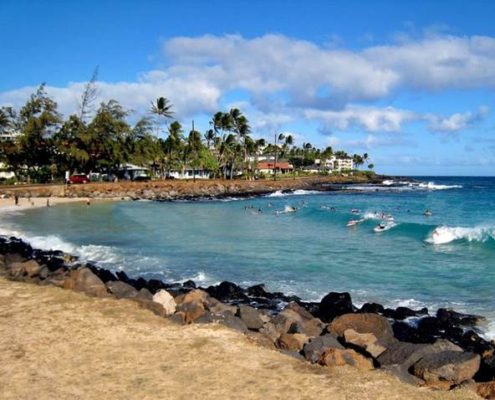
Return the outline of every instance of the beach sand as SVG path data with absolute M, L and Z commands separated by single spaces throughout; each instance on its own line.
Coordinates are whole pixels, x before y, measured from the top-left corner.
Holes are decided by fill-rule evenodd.
M 90 199 L 80 198 L 58 197 L 33 197 L 29 198 L 25 197 L 19 197 L 17 207 L 15 204 L 15 200 L 12 196 L 12 198 L 0 198 L 0 210 L 5 209 L 28 209 L 38 207 L 46 207 L 48 199 L 49 206 L 55 206 L 60 204 L 69 203 L 80 203 L 85 204 Z M 108 201 L 113 199 L 91 199 L 89 204 L 99 201 Z
M 271 350 L 258 347 L 241 334 L 218 325 L 199 325 L 179 326 L 140 308 L 130 300 L 98 299 L 62 289 L 8 281 L 0 276 L 0 398 L 4 400 L 13 399 L 286 399 L 329 399 L 333 400 L 376 399 L 478 399 L 474 393 L 464 389 L 450 392 L 432 391 L 402 384 L 395 378 L 378 371 L 363 373 L 349 367 L 331 369 L 308 364 Z

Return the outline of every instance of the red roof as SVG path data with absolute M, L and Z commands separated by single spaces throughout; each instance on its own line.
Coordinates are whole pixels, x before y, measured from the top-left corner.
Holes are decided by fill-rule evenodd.
M 273 162 L 258 162 L 257 167 L 259 169 L 275 169 L 275 163 Z M 293 169 L 292 165 L 285 161 L 281 161 L 276 163 L 276 169 Z

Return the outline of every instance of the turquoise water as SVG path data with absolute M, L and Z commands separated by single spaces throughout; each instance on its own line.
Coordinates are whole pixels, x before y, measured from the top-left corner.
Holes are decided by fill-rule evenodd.
M 330 291 L 349 291 L 356 303 L 374 301 L 393 306 L 430 307 L 448 306 L 488 316 L 491 322 L 495 320 L 495 178 L 420 178 L 435 184 L 416 186 L 405 185 L 380 187 L 354 186 L 350 192 L 302 193 L 298 195 L 283 195 L 243 200 L 163 203 L 149 202 L 123 202 L 94 204 L 88 207 L 80 203 L 2 215 L 2 231 L 14 232 L 27 238 L 36 247 L 60 249 L 74 253 L 114 269 L 120 268 L 132 274 L 178 281 L 192 279 L 203 286 L 229 280 L 245 286 L 263 282 L 269 289 L 297 295 L 307 300 L 317 300 Z M 395 225 L 385 232 L 375 233 L 373 229 L 379 222 L 374 211 L 393 215 Z M 345 227 L 349 219 L 366 219 L 356 227 Z M 288 205 L 297 207 L 296 213 L 278 213 Z M 428 208 L 434 215 L 427 217 L 422 214 Z M 360 215 L 351 214 L 351 209 L 360 209 Z M 437 236 L 431 233 L 439 227 Z

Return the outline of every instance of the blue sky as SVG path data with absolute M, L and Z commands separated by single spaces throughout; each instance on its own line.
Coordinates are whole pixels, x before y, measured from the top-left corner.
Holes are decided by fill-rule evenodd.
M 248 116 L 255 136 L 270 138 L 277 132 L 292 132 L 300 146 L 303 142 L 361 153 L 368 151 L 379 172 L 413 175 L 495 175 L 495 23 L 495 1 L 341 1 L 155 1 L 38 1 L 2 0 L 0 4 L 0 31 L 2 42 L 0 104 L 20 106 L 39 83 L 45 82 L 64 115 L 74 111 L 84 83 L 98 64 L 100 100 L 115 98 L 139 116 L 147 112 L 151 100 L 160 96 L 168 97 L 174 105 L 177 118 L 187 126 L 193 118 L 200 129 L 208 129 L 208 119 L 213 112 L 237 106 Z

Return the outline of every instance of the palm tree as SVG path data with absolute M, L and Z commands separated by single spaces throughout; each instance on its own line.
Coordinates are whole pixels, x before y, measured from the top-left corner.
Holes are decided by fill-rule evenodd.
M 151 101 L 151 113 L 155 114 L 158 118 L 162 117 L 166 119 L 168 118 L 172 118 L 173 114 L 172 108 L 173 106 L 167 98 L 163 97 L 159 97 L 156 101 L 155 103 Z M 157 122 L 157 135 L 158 137 L 159 131 L 160 125 L 158 121 Z
M 210 129 L 205 133 L 204 137 L 206 141 L 207 145 L 207 148 L 210 149 L 210 143 L 214 143 L 214 140 L 216 136 L 215 130 L 214 129 Z
M 278 155 L 277 138 L 279 142 L 283 141 L 285 139 L 285 135 L 282 133 L 281 133 L 277 136 L 275 133 L 275 139 L 274 143 L 275 149 L 275 153 L 274 172 L 274 180 L 276 180 L 277 162 Z

